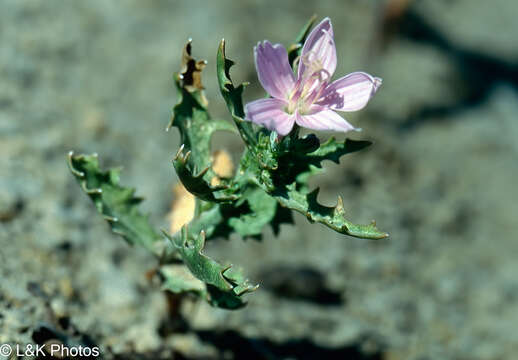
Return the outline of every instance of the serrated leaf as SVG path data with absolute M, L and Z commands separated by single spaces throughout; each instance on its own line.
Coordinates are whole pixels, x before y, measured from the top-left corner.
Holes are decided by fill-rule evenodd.
M 202 253 L 205 243 L 205 234 L 203 231 L 197 235 L 189 235 L 186 226 L 182 230 L 181 237 L 170 237 L 168 234 L 164 233 L 172 242 L 177 249 L 185 264 L 194 276 L 206 284 L 208 292 L 210 296 L 209 302 L 216 306 L 231 309 L 235 309 L 244 306 L 246 303 L 242 297 L 243 294 L 254 291 L 257 287 L 251 285 L 245 280 L 241 273 L 233 269 L 228 278 L 225 274 L 233 267 L 230 265 L 224 266 Z
M 167 290 L 176 293 L 192 292 L 204 297 L 206 293 L 206 288 L 203 282 L 192 275 L 192 274 L 184 265 L 176 264 L 164 265 L 159 268 L 159 273 L 163 279 L 162 290 Z
M 202 83 L 202 72 L 208 62 L 204 60 L 196 60 L 192 55 L 192 39 L 189 39 L 183 49 L 182 54 L 181 70 L 179 74 L 179 78 L 181 81 L 181 86 L 196 97 L 197 101 L 206 109 L 208 102 L 203 91 L 204 87 Z
M 94 203 L 97 209 L 107 221 L 111 227 L 112 231 L 120 235 L 129 243 L 133 245 L 140 245 L 157 254 L 158 249 L 154 243 L 161 241 L 162 237 L 154 231 L 148 220 L 148 217 L 139 212 L 138 206 L 142 199 L 134 196 L 135 189 L 123 187 L 119 185 L 119 181 L 120 169 L 110 169 L 107 171 L 101 171 L 99 167 L 98 158 L 96 155 L 74 155 L 71 151 L 68 155 L 68 161 L 69 167 L 72 173 L 78 181 L 81 187 Z
M 233 229 L 235 231 L 243 237 L 261 235 L 263 229 L 272 221 L 276 214 L 277 208 L 277 201 L 259 188 L 255 188 L 246 192 L 242 197 L 246 199 L 250 212 L 242 215 L 238 217 L 230 218 L 228 222 Z
M 367 141 L 359 141 L 347 139 L 343 142 L 338 142 L 333 138 L 320 145 L 318 139 L 313 135 L 309 135 L 303 138 L 287 140 L 282 145 L 282 152 L 277 155 L 278 170 L 270 172 L 273 184 L 267 188 L 283 187 L 293 183 L 297 183 L 297 190 L 307 190 L 307 184 L 310 176 L 317 174 L 321 171 L 323 161 L 327 160 L 339 163 L 341 156 L 361 150 L 370 145 L 371 143 Z
M 178 176 L 185 188 L 191 193 L 204 201 L 215 202 L 231 202 L 237 200 L 239 197 L 231 186 L 227 185 L 223 185 L 213 186 L 205 179 L 205 175 L 209 172 L 209 167 L 207 167 L 195 175 L 189 167 L 188 162 L 191 152 L 183 153 L 184 145 L 182 145 L 173 160 L 174 167 Z
M 212 119 L 207 110 L 207 102 L 203 93 L 203 88 L 201 79 L 205 61 L 198 61 L 191 56 L 191 41 L 189 41 L 183 50 L 182 63 L 182 69 L 180 73 L 174 75 L 174 82 L 178 91 L 178 98 L 177 103 L 174 107 L 171 122 L 169 127 L 177 127 L 180 133 L 181 141 L 183 145 L 183 149 L 186 153 L 190 153 L 189 162 L 191 168 L 200 171 L 205 168 L 209 168 L 205 177 L 208 184 L 214 175 L 210 168 L 211 158 L 211 152 L 210 145 L 213 134 L 217 131 L 228 131 L 235 132 L 233 125 L 227 121 Z
M 256 144 L 256 136 L 252 124 L 244 120 L 245 117 L 242 97 L 243 90 L 247 83 L 242 83 L 236 89 L 230 77 L 230 69 L 234 64 L 234 62 L 226 57 L 225 52 L 225 41 L 222 40 L 218 49 L 217 60 L 217 73 L 218 81 L 221 93 L 226 103 L 228 109 L 237 127 L 242 138 L 247 146 L 251 146 Z
M 319 204 L 317 200 L 318 189 L 313 192 L 308 191 L 307 183 L 310 176 L 321 171 L 323 161 L 328 160 L 339 164 L 340 158 L 344 155 L 364 149 L 372 143 L 365 141 L 358 141 L 347 139 L 342 143 L 332 138 L 316 147 L 315 138 L 310 135 L 304 138 L 296 138 L 286 139 L 280 148 L 284 147 L 283 152 L 279 154 L 277 170 L 269 172 L 273 186 L 265 183 L 265 188 L 281 205 L 304 215 L 312 222 L 321 223 L 340 233 L 360 238 L 377 239 L 386 238 L 388 234 L 377 229 L 374 222 L 367 225 L 356 224 L 346 219 L 342 202 L 340 197 L 336 207 L 329 207 Z
M 332 136 L 329 140 L 319 146 L 319 148 L 312 152 L 307 155 L 310 160 L 313 164 L 320 163 L 325 160 L 329 160 L 339 164 L 340 158 L 344 155 L 362 150 L 372 144 L 370 141 L 356 140 L 347 139 L 342 143 L 337 142 Z
M 380 239 L 388 237 L 388 234 L 377 229 L 376 225 L 374 221 L 367 225 L 355 224 L 346 219 L 342 198 L 338 198 L 337 206 L 333 207 L 324 206 L 317 202 L 318 189 L 308 193 L 297 191 L 294 183 L 283 189 L 279 189 L 273 194 L 281 205 L 305 215 L 309 221 L 320 223 L 340 233 L 360 238 L 369 239 Z
M 302 157 L 301 159 L 295 161 L 300 164 L 305 164 L 306 170 L 300 169 L 298 174 L 296 176 L 296 182 L 306 188 L 310 177 L 322 172 L 322 162 L 327 160 L 339 164 L 342 156 L 362 150 L 371 145 L 372 143 L 368 141 L 347 139 L 343 142 L 338 142 L 332 137 L 322 144 L 315 150 Z M 295 154 L 303 153 L 301 150 Z

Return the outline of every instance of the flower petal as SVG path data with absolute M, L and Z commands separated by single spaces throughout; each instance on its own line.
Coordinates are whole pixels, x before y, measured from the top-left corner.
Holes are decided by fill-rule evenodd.
M 321 107 L 315 104 L 312 108 L 313 112 L 311 114 L 303 115 L 297 115 L 296 122 L 299 126 L 311 129 L 318 130 L 329 130 L 345 132 L 355 130 L 355 128 L 338 114 L 332 110 L 326 109 L 325 107 Z
M 318 60 L 322 66 L 328 73 L 329 77 L 332 76 L 336 68 L 337 60 L 333 29 L 329 18 L 325 18 L 311 31 L 306 40 L 301 53 L 301 59 L 299 62 L 298 77 L 301 78 L 306 68 L 306 64 L 303 63 Z
M 382 80 L 363 72 L 354 72 L 333 82 L 327 86 L 317 104 L 336 110 L 343 111 L 356 111 L 361 109 L 366 106 L 371 97 L 374 95 L 381 84 Z
M 270 98 L 266 99 L 260 99 L 247 104 L 245 108 L 246 119 L 255 123 L 263 126 L 270 130 L 275 130 L 278 134 L 283 136 L 288 134 L 294 126 L 295 120 L 295 115 L 286 113 L 284 109 L 287 105 L 286 101 Z
M 286 49 L 280 44 L 272 45 L 269 41 L 260 42 L 254 49 L 256 70 L 257 70 L 259 80 L 264 89 L 273 97 L 280 99 L 286 99 L 294 88 L 295 82 L 295 78 L 292 70 L 290 66 Z

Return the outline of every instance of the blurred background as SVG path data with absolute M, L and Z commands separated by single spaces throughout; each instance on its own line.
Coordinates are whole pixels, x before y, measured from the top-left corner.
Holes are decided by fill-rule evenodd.
M 0 8 L 0 343 L 40 343 L 61 337 L 72 343 L 100 345 L 104 359 L 454 359 L 514 359 L 518 351 L 517 204 L 518 68 L 518 2 L 512 0 L 262 1 L 45 1 L 5 0 Z M 215 78 L 215 58 L 219 39 L 227 39 L 227 55 L 238 63 L 233 69 L 233 80 L 252 82 L 245 95 L 247 102 L 263 95 L 253 67 L 253 46 L 262 39 L 289 44 L 312 14 L 332 18 L 338 55 L 337 77 L 361 69 L 384 79 L 382 88 L 364 111 L 344 115 L 364 132 L 351 136 L 376 142 L 369 150 L 345 157 L 340 165 L 328 164 L 326 173 L 312 180 L 322 188 L 320 200 L 331 206 L 341 194 L 350 218 L 360 223 L 376 219 L 380 228 L 392 234 L 388 240 L 371 241 L 348 238 L 296 215 L 296 226 L 284 226 L 278 238 L 266 229 L 262 243 L 236 238 L 211 242 L 206 250 L 216 258 L 244 266 L 252 281 L 262 284 L 245 309 L 232 312 L 210 308 L 206 303 L 185 304 L 180 317 L 171 313 L 171 303 L 145 275 L 157 263 L 148 253 L 129 247 L 110 231 L 70 174 L 65 163 L 67 151 L 99 153 L 102 166 L 124 165 L 123 184 L 135 186 L 155 224 L 165 228 L 176 177 L 170 160 L 178 147 L 178 133 L 164 131 L 176 98 L 171 74 L 179 69 L 182 45 L 192 37 L 194 56 L 208 60 L 204 81 L 213 116 L 228 118 Z M 224 147 L 237 157 L 242 147 L 240 139 L 227 135 L 214 140 L 215 149 Z

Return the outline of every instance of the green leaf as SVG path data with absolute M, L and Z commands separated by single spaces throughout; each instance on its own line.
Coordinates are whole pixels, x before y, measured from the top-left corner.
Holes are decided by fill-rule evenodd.
M 343 142 L 338 142 L 332 137 L 322 144 L 315 150 L 310 152 L 305 155 L 299 155 L 304 154 L 303 150 L 293 152 L 298 159 L 291 160 L 296 164 L 299 164 L 299 168 L 295 170 L 296 174 L 296 182 L 307 189 L 307 185 L 310 177 L 322 172 L 322 162 L 326 160 L 339 164 L 342 156 L 362 150 L 371 145 L 372 143 L 368 141 L 360 141 L 347 139 Z M 305 144 L 309 152 L 313 144 Z M 300 144 L 296 144 L 296 146 L 301 146 Z
M 319 164 L 325 160 L 329 160 L 339 164 L 339 159 L 344 155 L 362 150 L 372 144 L 370 141 L 359 141 L 355 140 L 347 139 L 342 143 L 337 142 L 332 136 L 329 140 L 319 146 L 319 148 L 312 152 L 307 155 L 311 162 L 316 165 L 317 163 Z
M 230 69 L 235 63 L 231 60 L 226 58 L 225 51 L 225 41 L 222 40 L 218 49 L 217 60 L 217 73 L 218 81 L 221 93 L 226 103 L 230 113 L 246 145 L 250 147 L 256 144 L 257 141 L 255 132 L 251 123 L 244 120 L 245 115 L 243 106 L 242 95 L 244 88 L 249 83 L 242 83 L 236 89 L 230 77 Z
M 178 103 L 174 106 L 172 119 L 170 125 L 178 128 L 180 132 L 181 141 L 186 151 L 192 151 L 191 160 L 193 164 L 199 168 L 204 168 L 210 164 L 210 141 L 211 131 L 215 127 L 210 124 L 210 118 L 206 109 L 195 99 L 193 95 L 183 88 L 180 83 L 178 76 L 176 76 L 176 84 L 178 91 Z
M 250 211 L 238 217 L 230 218 L 228 222 L 233 229 L 235 231 L 243 237 L 261 235 L 262 231 L 275 217 L 277 209 L 277 201 L 259 188 L 253 188 L 246 192 L 243 196 L 246 201 Z
M 361 150 L 370 145 L 369 141 L 358 141 L 347 139 L 342 143 L 338 142 L 333 138 L 319 145 L 318 140 L 313 134 L 303 138 L 290 138 L 286 137 L 276 150 L 272 149 L 271 153 L 277 153 L 278 168 L 268 172 L 269 177 L 262 176 L 261 180 L 266 191 L 277 199 L 280 205 L 303 214 L 312 222 L 321 223 L 340 233 L 360 238 L 377 239 L 385 238 L 389 235 L 378 230 L 373 222 L 367 225 L 361 225 L 355 224 L 346 219 L 342 202 L 340 197 L 336 207 L 323 206 L 317 202 L 318 189 L 313 192 L 308 191 L 308 181 L 309 177 L 321 171 L 323 161 L 327 160 L 339 163 L 341 156 Z
M 297 190 L 307 189 L 309 177 L 322 171 L 322 162 L 327 160 L 339 163 L 341 156 L 361 150 L 369 146 L 371 143 L 367 141 L 358 141 L 347 139 L 343 142 L 337 142 L 333 137 L 321 145 L 317 137 L 311 134 L 303 138 L 297 138 L 293 139 L 285 138 L 279 147 L 281 149 L 275 153 L 275 150 L 270 150 L 271 156 L 275 157 L 277 162 L 277 168 L 270 172 L 272 185 L 264 184 L 269 189 L 273 189 L 277 187 L 282 187 L 293 183 L 297 183 Z
M 176 84 L 178 89 L 179 97 L 178 102 L 173 109 L 173 115 L 170 126 L 179 128 L 183 150 L 191 153 L 189 160 L 192 165 L 198 169 L 203 169 L 210 166 L 211 160 L 211 152 L 210 147 L 211 139 L 215 131 L 236 131 L 231 124 L 222 120 L 212 120 L 207 110 L 195 99 L 193 95 L 183 88 L 182 88 L 178 78 Z M 209 175 L 213 175 L 212 170 L 209 170 Z
M 181 237 L 172 237 L 165 233 L 163 234 L 170 239 L 179 252 L 184 262 L 193 275 L 207 285 L 207 289 L 210 296 L 209 302 L 216 306 L 231 309 L 235 309 L 244 306 L 246 303 L 242 297 L 246 293 L 257 290 L 257 286 L 252 286 L 237 269 L 232 269 L 232 265 L 223 266 L 211 258 L 202 253 L 205 243 L 205 234 L 203 230 L 197 235 L 189 235 L 186 226 L 182 228 Z
M 211 168 L 211 150 L 210 145 L 213 134 L 217 131 L 236 131 L 234 127 L 229 121 L 211 119 L 207 109 L 208 103 L 203 92 L 202 77 L 202 71 L 205 66 L 206 61 L 197 61 L 191 55 L 191 40 L 184 47 L 182 58 L 182 71 L 174 75 L 174 80 L 178 93 L 178 101 L 174 107 L 171 122 L 168 128 L 177 127 L 180 133 L 182 145 L 173 162 L 178 175 L 188 191 L 203 199 L 214 201 L 220 197 L 214 195 L 214 190 L 210 185 L 210 181 L 215 175 Z M 223 201 L 231 200 L 223 196 Z
M 167 290 L 176 293 L 192 292 L 202 297 L 206 297 L 206 288 L 204 283 L 192 275 L 192 274 L 184 265 L 176 264 L 164 265 L 160 267 L 159 272 L 160 275 L 163 279 L 162 290 Z
M 173 164 L 180 180 L 188 191 L 204 201 L 217 202 L 231 202 L 238 199 L 239 195 L 233 193 L 237 190 L 228 185 L 213 186 L 203 177 L 208 173 L 210 168 L 208 166 L 197 174 L 193 174 L 193 171 L 189 168 L 188 161 L 192 151 L 183 154 L 184 145 L 182 145 L 173 160 Z
M 159 250 L 155 243 L 162 241 L 162 237 L 157 233 L 153 229 L 149 222 L 148 217 L 139 212 L 138 206 L 142 199 L 134 196 L 135 189 L 123 187 L 119 185 L 119 179 L 120 169 L 116 168 L 105 171 L 100 171 L 97 155 L 76 155 L 71 152 L 68 155 L 68 164 L 72 173 L 78 181 L 84 191 L 91 199 L 99 212 L 109 224 L 113 232 L 119 234 L 129 243 L 139 245 L 158 255 Z
M 377 229 L 376 224 L 374 221 L 366 225 L 355 224 L 349 221 L 345 217 L 345 212 L 342 199 L 338 196 L 338 201 L 336 207 L 329 207 L 319 204 L 317 200 L 318 188 L 312 192 L 308 193 L 296 190 L 296 184 L 294 183 L 283 188 L 278 188 L 273 195 L 278 200 L 281 205 L 305 215 L 310 222 L 318 222 L 340 233 L 360 238 L 371 239 L 380 239 L 388 237 L 388 234 Z

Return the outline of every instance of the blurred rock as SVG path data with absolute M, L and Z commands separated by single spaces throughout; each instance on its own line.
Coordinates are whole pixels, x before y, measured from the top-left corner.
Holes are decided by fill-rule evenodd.
M 482 0 L 467 0 L 445 1 L 423 0 L 421 1 L 414 1 L 413 8 L 435 27 L 445 33 L 449 39 L 455 43 L 486 54 L 491 54 L 499 58 L 514 62 L 518 61 L 518 45 L 515 40 L 518 32 L 518 24 L 514 18 L 518 10 L 518 2 L 505 0 L 495 0 L 490 2 Z

